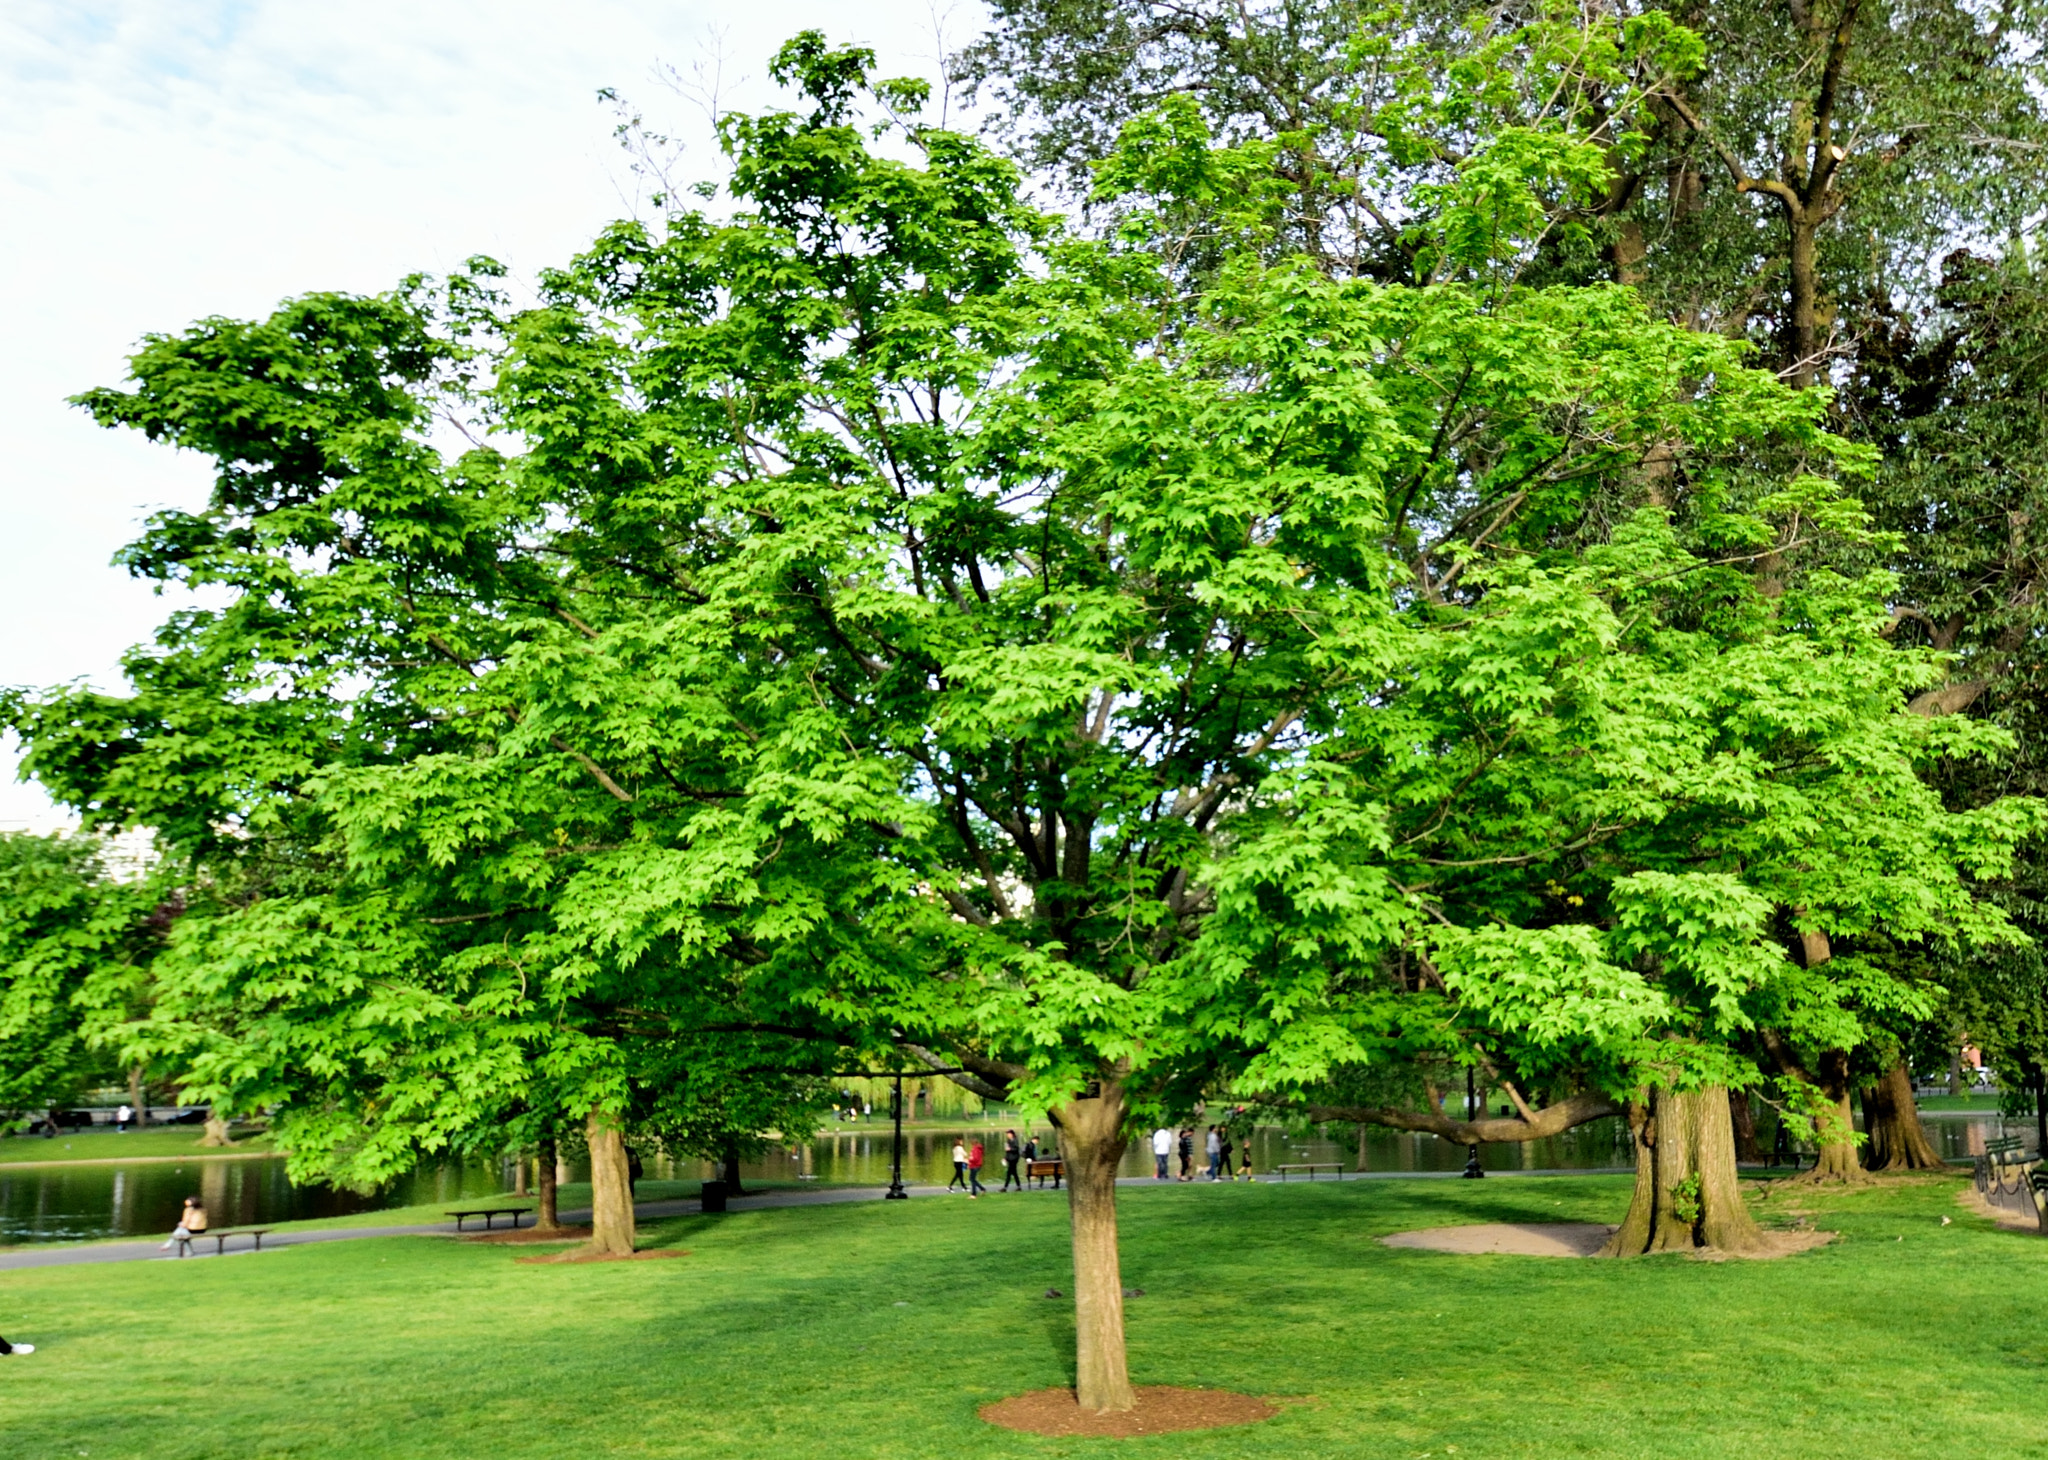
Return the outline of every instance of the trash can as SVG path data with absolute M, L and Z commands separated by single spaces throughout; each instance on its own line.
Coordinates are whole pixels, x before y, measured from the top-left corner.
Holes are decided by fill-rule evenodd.
M 705 1213 L 724 1213 L 727 1209 L 727 1192 L 725 1184 L 719 1180 L 705 1180 L 701 1187 L 701 1210 Z

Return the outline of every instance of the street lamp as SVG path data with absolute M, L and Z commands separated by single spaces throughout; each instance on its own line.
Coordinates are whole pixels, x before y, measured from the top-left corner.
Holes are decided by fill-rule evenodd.
M 892 1165 L 892 1179 L 884 1200 L 906 1200 L 908 1195 L 901 1178 L 903 1146 L 902 1120 L 903 1116 L 903 1076 L 898 1072 L 894 1077 L 894 1091 L 892 1101 L 893 1128 Z
M 1466 1179 L 1482 1179 L 1485 1174 L 1480 1164 L 1479 1143 L 1468 1143 L 1468 1159 L 1461 1176 Z M 1467 1076 L 1467 1123 L 1476 1122 L 1476 1093 L 1473 1069 L 1468 1065 Z

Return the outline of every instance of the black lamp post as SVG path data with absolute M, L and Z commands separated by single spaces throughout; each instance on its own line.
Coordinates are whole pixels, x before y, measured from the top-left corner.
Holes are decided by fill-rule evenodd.
M 1482 1179 L 1485 1174 L 1480 1164 L 1479 1145 L 1475 1142 L 1468 1145 L 1468 1159 L 1461 1176 L 1466 1179 Z M 1473 1069 L 1468 1066 L 1467 1077 L 1467 1123 L 1476 1121 L 1476 1092 Z
M 902 1120 L 903 1116 L 903 1101 L 902 1074 L 894 1075 L 894 1090 L 892 1102 L 893 1127 L 894 1131 L 892 1153 L 892 1179 L 884 1199 L 889 1200 L 907 1199 L 908 1194 L 902 1182 L 901 1173 L 903 1146 Z

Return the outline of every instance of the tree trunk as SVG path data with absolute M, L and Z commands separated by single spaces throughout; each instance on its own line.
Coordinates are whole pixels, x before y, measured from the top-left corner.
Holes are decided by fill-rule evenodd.
M 1911 1079 L 1902 1056 L 1864 1096 L 1869 1169 L 1889 1171 L 1945 1169 L 1945 1165 L 1927 1137 L 1918 1116 Z
M 628 1163 L 622 1135 L 615 1118 L 593 1108 L 586 1125 L 591 1167 L 593 1237 L 589 1247 L 595 1253 L 612 1256 L 629 1256 L 635 1249 L 635 1218 L 628 1177 Z
M 523 1197 L 529 1195 L 529 1160 L 524 1151 L 520 1150 L 514 1154 L 513 1195 Z
M 1759 1164 L 1763 1158 L 1758 1146 L 1754 1111 L 1747 1091 L 1733 1091 L 1729 1096 L 1735 1157 L 1738 1163 Z
M 1815 382 L 1820 348 L 1819 285 L 1816 253 L 1816 223 L 1804 217 L 1793 217 L 1789 227 L 1789 315 L 1787 379 L 1794 389 L 1804 390 Z
M 1964 1081 L 1960 1049 L 1952 1053 L 1949 1081 L 1949 1093 L 1951 1097 L 1961 1097 L 1964 1093 Z
M 742 1187 L 740 1168 L 740 1155 L 735 1144 L 729 1142 L 723 1147 L 721 1163 L 721 1179 L 728 1197 L 736 1197 L 746 1195 Z
M 134 1123 L 137 1129 L 146 1128 L 149 1123 L 143 1083 L 143 1070 L 139 1066 L 130 1070 L 128 1083 L 129 1103 L 133 1110 Z
M 557 1230 L 560 1226 L 558 1211 L 558 1175 L 557 1142 L 550 1136 L 540 1141 L 538 1163 L 538 1207 L 536 1230 Z
M 1632 1256 L 1656 1252 L 1708 1249 L 1729 1253 L 1753 1252 L 1762 1247 L 1762 1234 L 1743 1202 L 1737 1177 L 1731 1117 L 1725 1088 L 1716 1086 L 1690 1093 L 1653 1088 L 1648 1110 L 1630 1118 L 1636 1133 L 1637 1175 L 1631 1203 L 1623 1223 L 1600 1253 L 1604 1256 Z
M 1360 1122 L 1357 1127 L 1357 1141 L 1355 1171 L 1364 1172 L 1369 1170 L 1368 1139 L 1369 1125 Z
M 204 1126 L 204 1135 L 200 1143 L 203 1148 L 228 1147 L 232 1144 L 228 1120 L 220 1111 L 218 1107 L 209 1107 Z
M 1075 1099 L 1049 1112 L 1061 1132 L 1070 1207 L 1073 1258 L 1076 1335 L 1076 1393 L 1080 1409 L 1097 1412 L 1129 1411 L 1136 1406 L 1126 1360 L 1115 1190 L 1116 1173 L 1127 1144 L 1121 1086 L 1105 1078 L 1095 1098 Z
M 1821 1056 L 1819 1073 L 1821 1090 L 1834 1107 L 1830 1117 L 1819 1125 L 1816 1133 L 1817 1151 L 1816 1165 L 1805 1178 L 1812 1181 L 1854 1183 L 1864 1180 L 1865 1175 L 1857 1154 L 1848 1072 L 1848 1051 L 1832 1049 Z

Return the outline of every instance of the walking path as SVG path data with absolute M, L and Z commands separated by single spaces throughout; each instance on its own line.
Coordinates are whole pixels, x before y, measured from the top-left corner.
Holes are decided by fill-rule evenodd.
M 209 1260 L 217 1254 L 193 1248 L 191 1258 L 181 1259 L 160 1249 L 161 1238 L 76 1245 L 32 1245 L 0 1249 L 0 1271 L 71 1265 L 161 1260 Z M 396 1236 L 457 1235 L 453 1221 L 431 1224 L 284 1230 L 265 1235 L 262 1252 L 320 1242 Z M 781 1189 L 729 1200 L 729 1211 L 738 1211 L 882 1200 L 885 1186 Z M 695 1198 L 637 1203 L 636 1219 L 643 1221 L 699 1214 L 701 1205 Z M 1457 1179 L 1460 1171 L 1369 1171 L 1320 1176 L 1317 1180 Z M 1578 1169 L 1506 1170 L 1487 1172 L 1489 1178 L 1602 1175 L 1632 1172 L 1634 1167 Z M 1140 1188 L 1181 1184 L 1173 1181 L 1161 1183 L 1151 1176 L 1126 1176 L 1118 1178 L 1119 1187 Z M 945 1189 L 934 1184 L 908 1186 L 913 1198 L 945 1198 Z M 588 1208 L 560 1212 L 565 1226 L 588 1223 Z M 230 1257 L 249 1255 L 254 1250 L 244 1245 L 223 1255 Z M 1261 1184 L 1276 1184 L 1273 1175 L 1260 1177 Z

